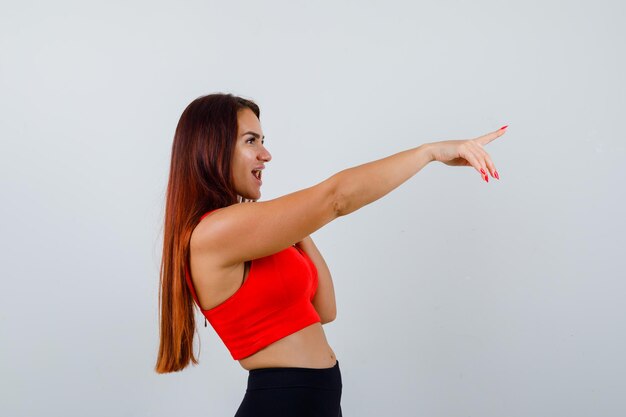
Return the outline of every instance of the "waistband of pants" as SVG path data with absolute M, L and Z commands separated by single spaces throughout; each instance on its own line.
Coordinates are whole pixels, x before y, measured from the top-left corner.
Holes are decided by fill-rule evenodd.
M 338 360 L 332 368 L 313 368 L 283 367 L 254 369 L 249 371 L 247 389 L 250 390 L 303 387 L 320 389 L 341 390 L 342 386 L 341 374 Z

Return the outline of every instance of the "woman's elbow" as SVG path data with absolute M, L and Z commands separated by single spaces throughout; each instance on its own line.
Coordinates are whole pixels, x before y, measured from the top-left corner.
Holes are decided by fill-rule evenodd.
M 324 315 L 320 315 L 321 323 L 321 324 L 325 324 L 334 321 L 336 318 L 336 311 L 332 312 L 332 313 Z

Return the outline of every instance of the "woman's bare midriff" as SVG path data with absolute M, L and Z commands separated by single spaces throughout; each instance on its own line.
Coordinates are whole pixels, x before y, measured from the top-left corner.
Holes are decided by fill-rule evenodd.
M 250 356 L 238 361 L 244 369 L 249 370 L 260 368 L 275 367 L 329 368 L 333 367 L 337 361 L 334 353 L 327 341 L 322 325 L 318 322 L 304 328 L 273 343 Z

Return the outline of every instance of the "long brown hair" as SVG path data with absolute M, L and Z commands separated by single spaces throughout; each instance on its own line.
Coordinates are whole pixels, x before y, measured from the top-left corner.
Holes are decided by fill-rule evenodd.
M 193 341 L 196 331 L 194 301 L 185 280 L 185 268 L 189 260 L 189 244 L 192 232 L 199 222 L 202 215 L 208 211 L 241 202 L 233 186 L 231 166 L 238 131 L 237 112 L 244 108 L 249 108 L 259 117 L 259 108 L 254 102 L 229 94 L 218 93 L 200 97 L 191 102 L 183 112 L 176 128 L 172 149 L 170 172 L 166 194 L 164 221 L 164 240 L 160 272 L 159 301 L 160 333 L 160 345 L 155 369 L 158 374 L 179 371 L 186 367 L 190 361 L 194 364 L 199 363 L 193 352 Z

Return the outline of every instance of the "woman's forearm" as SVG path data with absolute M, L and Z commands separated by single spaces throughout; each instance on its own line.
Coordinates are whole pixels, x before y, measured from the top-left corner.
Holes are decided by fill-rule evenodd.
M 341 171 L 330 178 L 335 181 L 336 203 L 336 210 L 339 216 L 346 215 L 384 196 L 406 181 L 422 169 L 425 165 L 434 160 L 429 150 L 429 144 L 424 144 L 414 148 L 400 152 L 382 159 L 374 161 Z

